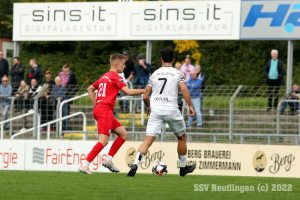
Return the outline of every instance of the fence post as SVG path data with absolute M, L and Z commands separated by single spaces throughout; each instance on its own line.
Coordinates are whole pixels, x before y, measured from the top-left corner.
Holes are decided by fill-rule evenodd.
M 38 116 L 39 118 L 38 111 L 38 101 L 40 96 L 47 86 L 47 84 L 44 84 L 42 88 L 36 95 L 34 98 L 34 109 L 35 113 L 33 115 L 33 128 L 34 126 L 33 137 L 35 139 L 37 139 L 38 131 Z
M 234 101 L 236 97 L 239 93 L 242 88 L 242 85 L 239 85 L 239 86 L 233 95 L 230 100 L 230 112 L 229 121 L 230 119 L 229 124 L 229 142 L 232 143 L 233 143 L 233 122 L 234 106 Z
M 8 97 L 8 99 L 11 99 L 10 112 L 10 118 L 13 118 L 13 107 L 15 99 L 15 97 Z M 12 123 L 14 122 L 10 121 L 10 131 L 9 132 L 11 138 L 12 135 Z
M 59 117 L 60 109 L 59 111 L 60 107 L 61 100 L 57 98 L 56 100 L 57 100 L 56 115 L 56 119 L 60 118 Z M 56 122 L 56 138 L 58 138 L 58 137 L 59 133 L 58 135 L 59 129 L 59 122 Z

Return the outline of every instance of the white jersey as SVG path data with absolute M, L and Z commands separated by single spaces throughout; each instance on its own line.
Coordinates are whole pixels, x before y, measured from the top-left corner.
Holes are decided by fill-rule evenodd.
M 176 113 L 178 110 L 178 103 L 177 98 L 178 100 L 179 82 L 186 82 L 185 75 L 181 71 L 176 69 L 172 67 L 161 67 L 152 74 L 149 79 L 148 86 L 152 87 L 152 93 L 150 103 L 151 113 L 158 115 L 167 115 Z

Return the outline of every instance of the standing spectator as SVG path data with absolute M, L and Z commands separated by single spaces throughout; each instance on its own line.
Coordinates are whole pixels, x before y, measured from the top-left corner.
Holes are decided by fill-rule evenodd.
M 38 93 L 42 88 L 42 87 L 38 85 L 36 80 L 34 79 L 32 79 L 31 82 L 31 84 L 29 88 L 28 98 L 29 98 L 31 104 L 30 107 L 33 108 L 34 103 L 34 99 L 33 99 Z
M 41 67 L 40 66 L 36 64 L 36 59 L 31 59 L 29 63 L 29 65 L 32 67 L 28 70 L 27 74 L 27 78 L 26 82 L 29 86 L 31 84 L 31 80 L 34 79 L 36 80 L 39 85 L 42 83 L 43 76 L 43 72 Z
M 191 98 L 192 104 L 196 113 L 196 115 L 194 115 L 194 117 L 189 116 L 188 115 L 188 120 L 187 127 L 191 127 L 193 119 L 197 114 L 197 125 L 198 127 L 202 127 L 202 119 L 200 107 L 200 103 L 201 87 L 202 83 L 200 79 L 197 78 L 197 75 L 195 71 L 193 71 L 189 74 L 191 74 L 191 78 L 187 83 L 187 87 L 189 90 Z
M 52 88 L 52 85 L 48 84 L 45 90 L 43 91 L 42 95 L 39 99 L 39 105 L 41 112 L 41 124 L 43 124 L 53 120 L 53 113 L 56 107 L 56 101 L 55 97 L 51 96 L 51 92 L 50 85 Z M 41 127 L 41 131 L 46 131 L 46 129 L 45 127 Z M 53 127 L 54 125 L 52 123 L 50 130 L 51 131 L 53 131 Z
M 65 97 L 66 90 L 64 86 L 62 85 L 61 84 L 61 79 L 60 77 L 56 77 L 55 80 L 55 85 L 52 86 L 52 88 L 51 95 L 58 99 L 62 101 L 66 100 L 66 95 Z M 67 108 L 68 107 L 65 103 L 62 108 L 62 117 L 67 116 L 68 113 Z M 64 120 L 62 129 L 65 130 L 67 129 L 67 120 Z M 56 116 L 58 115 L 57 110 L 55 114 Z
M 202 84 L 201 89 L 200 104 L 200 108 L 202 111 L 202 107 L 203 97 L 205 87 L 204 85 L 206 80 L 206 76 L 201 72 L 201 66 L 198 64 L 196 64 L 195 67 L 195 71 L 197 74 L 197 78 L 199 78 L 201 80 Z
M 67 64 L 66 63 L 63 67 L 63 71 L 59 73 L 58 77 L 59 76 L 61 80 L 61 85 L 63 85 L 65 87 L 66 91 L 65 95 L 67 99 L 73 98 L 75 94 L 77 91 L 77 84 L 76 77 L 73 71 L 70 71 L 69 65 Z M 68 112 L 67 114 L 69 115 L 70 109 L 70 104 L 73 104 L 73 102 L 69 102 L 68 104 L 67 102 Z
M 175 69 L 176 69 L 180 70 L 181 66 L 181 64 L 180 63 L 176 63 L 175 65 Z
M 286 99 L 295 100 L 300 100 L 300 96 L 299 85 L 295 83 L 294 82 L 292 86 L 293 90 L 287 95 L 286 94 Z M 288 104 L 290 106 L 291 114 L 292 115 L 294 115 L 296 110 L 299 110 L 299 102 L 283 102 L 282 107 L 280 111 L 280 115 L 283 115 L 284 111 Z
M 133 75 L 132 75 L 135 68 L 134 66 L 134 62 L 130 59 L 129 60 L 129 55 L 127 51 L 124 51 L 123 54 L 125 57 L 125 65 L 126 67 L 123 72 L 124 74 L 124 76 L 127 82 L 130 81 L 132 82 Z
M 282 61 L 278 59 L 278 51 L 274 49 L 274 50 L 271 51 L 271 55 L 272 59 L 270 59 L 267 63 L 265 67 L 264 72 L 266 79 L 266 81 L 265 81 L 268 85 L 268 91 L 269 95 L 268 100 L 268 106 L 267 111 L 269 111 L 272 109 L 272 105 L 273 93 L 274 91 L 274 102 L 273 106 L 275 110 L 276 109 L 278 104 L 278 100 L 279 88 L 280 84 L 283 84 L 283 77 L 285 74 L 284 66 L 283 65 Z
M 9 65 L 7 60 L 3 58 L 4 54 L 3 55 L 3 51 L 0 51 L 0 82 L 2 82 L 2 78 L 4 77 L 8 77 L 9 69 Z
M 190 57 L 188 54 L 185 59 L 185 63 L 181 66 L 180 70 L 185 74 L 187 82 L 190 78 L 190 74 L 192 70 L 193 71 L 195 70 L 193 65 L 190 64 Z
M 13 94 L 14 94 L 20 85 L 21 81 L 24 79 L 24 75 L 25 69 L 24 65 L 20 62 L 20 58 L 19 57 L 15 57 L 13 61 L 14 63 L 14 64 L 10 71 L 11 79 L 11 84 L 13 88 Z
M 137 89 L 143 89 L 147 85 L 149 77 L 149 75 L 151 72 L 151 65 L 145 62 L 145 55 L 143 54 L 139 54 L 138 57 L 138 62 L 132 74 L 137 76 L 134 81 L 134 84 L 138 85 Z M 139 107 L 137 111 L 138 112 L 140 112 L 141 106 L 141 101 L 139 101 Z
M 42 83 L 45 84 L 49 84 L 50 91 L 51 93 L 52 85 L 56 84 L 54 83 L 56 82 L 51 79 L 52 78 L 51 71 L 46 71 L 46 76 L 45 74 L 46 80 Z
M 0 90 L 1 106 L 3 118 L 2 121 L 7 120 L 7 114 L 10 107 L 11 101 L 6 97 L 10 97 L 12 92 L 12 86 L 8 84 L 8 79 L 5 75 L 2 79 L 2 85 L 0 85 Z M 4 130 L 8 130 L 9 128 L 8 123 L 5 123 L 4 126 Z
M 20 110 L 22 114 L 23 114 L 27 113 L 30 107 L 29 105 L 30 103 L 28 99 L 29 87 L 24 80 L 21 81 L 21 85 L 18 89 L 15 96 L 16 96 L 16 103 L 17 111 L 19 111 Z M 21 132 L 26 130 L 27 128 L 27 121 L 26 117 L 23 117 L 23 128 L 19 131 Z

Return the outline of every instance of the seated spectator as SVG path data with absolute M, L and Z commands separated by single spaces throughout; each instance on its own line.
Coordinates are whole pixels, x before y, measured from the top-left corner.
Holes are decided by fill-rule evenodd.
M 299 100 L 300 98 L 300 96 L 299 85 L 295 83 L 293 83 L 292 87 L 293 89 L 288 95 L 287 94 L 285 99 L 292 100 Z M 288 104 L 290 106 L 291 114 L 292 115 L 294 115 L 297 110 L 299 110 L 299 103 L 297 102 L 283 102 L 282 107 L 280 111 L 280 115 L 283 115 L 284 111 Z
M 33 108 L 34 103 L 34 99 L 33 99 L 38 93 L 42 88 L 41 86 L 38 86 L 38 84 L 36 80 L 34 79 L 32 79 L 31 82 L 31 86 L 29 88 L 28 99 L 30 99 L 31 105 L 30 107 Z
M 5 75 L 2 79 L 2 85 L 0 85 L 0 90 L 1 106 L 3 118 L 2 121 L 7 120 L 7 114 L 10 107 L 11 102 L 12 101 L 6 98 L 9 97 L 10 97 L 12 92 L 12 87 L 9 83 L 8 85 L 8 79 Z M 9 128 L 9 127 L 8 123 L 5 123 L 4 126 L 4 130 L 8 130 Z
M 66 95 L 65 97 L 66 90 L 64 86 L 62 85 L 61 84 L 61 78 L 56 76 L 55 81 L 56 84 L 52 86 L 52 88 L 51 95 L 57 99 L 61 100 L 62 101 L 66 100 Z M 67 104 L 64 104 L 62 108 L 62 117 L 67 116 Z M 67 120 L 64 120 L 62 129 L 65 130 L 67 129 Z M 58 114 L 56 110 L 55 116 L 57 117 Z
M 197 116 L 197 125 L 198 127 L 202 127 L 202 119 L 200 105 L 201 86 L 201 80 L 197 78 L 197 75 L 195 71 L 192 71 L 191 73 L 191 77 L 187 83 L 187 87 L 189 90 L 191 98 L 192 104 L 196 113 L 197 114 L 192 117 L 188 116 L 188 120 L 187 127 L 191 127 L 192 126 L 192 122 L 194 117 Z
M 45 84 L 49 84 L 50 91 L 51 93 L 52 85 L 56 84 L 55 83 L 51 78 L 52 78 L 51 71 L 46 71 L 46 76 L 45 74 L 46 80 L 42 83 Z
M 39 99 L 39 105 L 41 112 L 41 124 L 43 124 L 53 120 L 53 115 L 54 111 L 56 108 L 56 100 L 54 96 L 51 96 L 50 85 L 49 83 Z M 46 131 L 46 127 L 41 127 L 41 131 Z M 53 128 L 54 124 L 52 124 L 50 130 L 51 131 L 53 131 Z
M 61 85 L 63 85 L 64 86 L 66 90 L 66 94 L 65 95 L 67 99 L 73 98 L 74 96 L 78 91 L 77 86 L 77 82 L 76 77 L 73 71 L 70 71 L 69 65 L 67 64 L 65 64 L 62 69 L 63 69 L 63 71 L 59 73 L 58 77 L 59 76 L 61 80 Z M 69 116 L 70 108 L 70 104 L 73 104 L 73 101 L 67 103 L 68 109 L 68 114 Z
M 29 87 L 24 80 L 21 81 L 21 85 L 18 89 L 15 96 L 16 96 L 16 107 L 17 111 L 21 111 L 22 115 L 23 114 L 27 113 L 30 108 L 30 102 L 28 98 L 29 88 Z M 23 117 L 23 128 L 20 130 L 21 132 L 26 130 L 27 126 L 27 121 L 26 117 Z
M 190 78 L 190 73 L 195 70 L 193 65 L 190 64 L 191 60 L 190 61 L 190 57 L 188 54 L 185 59 L 185 64 L 184 62 L 180 69 L 185 75 L 186 76 L 186 80 L 187 82 Z

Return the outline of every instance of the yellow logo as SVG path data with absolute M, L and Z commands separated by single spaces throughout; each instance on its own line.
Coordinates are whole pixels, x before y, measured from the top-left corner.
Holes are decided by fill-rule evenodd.
M 253 160 L 253 165 L 254 169 L 258 172 L 260 172 L 264 171 L 265 167 L 266 169 L 267 160 L 266 156 L 262 151 L 259 151 L 254 155 Z
M 134 148 L 132 147 L 128 149 L 126 155 L 126 162 L 128 167 L 131 168 L 131 167 L 134 162 L 137 152 L 138 151 Z

